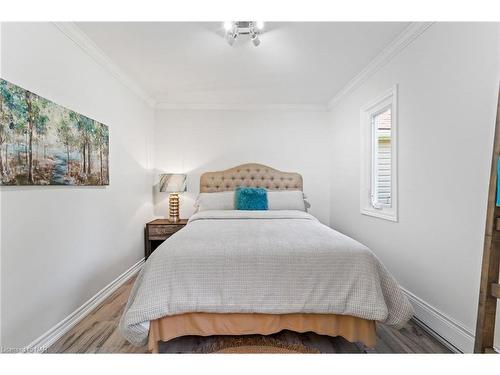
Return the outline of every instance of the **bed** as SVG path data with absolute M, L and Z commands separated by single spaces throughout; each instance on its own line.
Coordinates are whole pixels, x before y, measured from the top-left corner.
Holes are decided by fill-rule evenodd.
M 374 346 L 376 341 L 375 322 L 379 321 L 400 329 L 413 315 L 412 307 L 396 281 L 372 252 L 360 243 L 322 224 L 313 216 L 302 210 L 239 211 L 225 210 L 202 210 L 191 217 L 186 227 L 169 238 L 148 259 L 137 278 L 120 322 L 121 333 L 133 344 L 142 345 L 147 343 L 152 352 L 158 352 L 158 342 L 186 335 L 225 335 L 270 334 L 286 329 L 301 332 L 309 331 L 332 336 L 341 336 L 352 342 L 360 342 L 368 346 Z M 300 174 L 283 172 L 260 164 L 246 164 L 223 171 L 204 173 L 200 180 L 200 193 L 216 193 L 232 191 L 240 186 L 262 187 L 270 191 L 302 191 L 302 178 Z

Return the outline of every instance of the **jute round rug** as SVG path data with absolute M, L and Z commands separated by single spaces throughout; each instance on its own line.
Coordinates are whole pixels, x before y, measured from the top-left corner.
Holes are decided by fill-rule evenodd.
M 290 344 L 270 337 L 252 336 L 244 336 L 232 337 L 219 337 L 216 342 L 213 342 L 202 348 L 197 352 L 206 354 L 210 353 L 219 354 L 320 354 L 319 350 L 307 347 L 301 344 Z

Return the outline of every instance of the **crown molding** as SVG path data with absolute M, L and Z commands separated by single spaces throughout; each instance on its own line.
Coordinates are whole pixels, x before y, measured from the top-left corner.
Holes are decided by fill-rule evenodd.
M 67 37 L 71 40 L 93 59 L 105 69 L 121 83 L 146 103 L 149 107 L 154 107 L 156 102 L 149 94 L 136 83 L 120 68 L 73 22 L 54 22 L 53 24 Z
M 223 110 L 246 111 L 256 110 L 275 111 L 302 111 L 320 112 L 327 111 L 326 105 L 304 104 L 264 104 L 260 105 L 254 104 L 229 104 L 217 103 L 213 104 L 209 103 L 171 103 L 167 101 L 158 101 L 149 95 L 120 68 L 73 22 L 54 22 L 53 24 L 66 36 L 71 40 L 126 87 L 139 97 L 149 106 L 154 109 L 177 110 Z
M 388 63 L 408 46 L 429 28 L 435 22 L 413 22 L 400 34 L 386 47 L 360 72 L 343 87 L 328 103 L 327 107 L 329 111 L 344 97 L 353 91 L 365 82 L 369 78 Z
M 188 103 L 171 103 L 167 101 L 157 101 L 152 97 L 139 85 L 135 82 L 108 57 L 81 29 L 72 22 L 54 22 L 53 24 L 66 36 L 70 39 L 99 64 L 115 77 L 115 78 L 152 108 L 170 110 L 222 110 L 245 111 L 259 110 L 268 111 L 301 111 L 322 112 L 330 110 L 344 97 L 353 91 L 362 84 L 371 76 L 388 63 L 430 27 L 434 22 L 413 22 L 400 34 L 360 72 L 343 87 L 326 105 L 316 104 L 256 104 Z
M 292 111 L 315 112 L 326 112 L 328 108 L 324 105 L 316 104 L 254 104 L 246 103 L 240 104 L 204 103 L 172 103 L 165 101 L 158 101 L 155 106 L 156 109 L 171 110 L 205 110 L 248 111 L 253 111 L 257 110 L 262 111 Z

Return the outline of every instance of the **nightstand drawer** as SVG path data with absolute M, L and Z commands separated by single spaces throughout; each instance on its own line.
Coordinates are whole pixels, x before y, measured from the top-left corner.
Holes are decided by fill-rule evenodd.
M 166 240 L 172 235 L 186 226 L 188 221 L 187 219 L 181 219 L 175 223 L 167 219 L 156 219 L 146 224 L 145 233 L 145 258 L 147 259 L 152 253 L 162 242 Z
M 152 239 L 156 237 L 160 238 L 164 238 L 171 235 L 184 227 L 184 225 L 148 225 L 149 235 L 150 238 Z

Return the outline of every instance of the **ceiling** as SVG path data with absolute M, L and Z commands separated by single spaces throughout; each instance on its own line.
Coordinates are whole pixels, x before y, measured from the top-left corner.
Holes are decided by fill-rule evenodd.
M 319 105 L 323 106 L 410 24 L 407 23 L 373 22 L 369 23 L 343 22 L 266 22 L 260 45 L 256 47 L 244 36 L 231 47 L 225 42 L 222 22 L 89 22 L 76 24 L 115 64 L 158 105 L 184 106 L 195 105 L 215 106 L 219 105 Z

